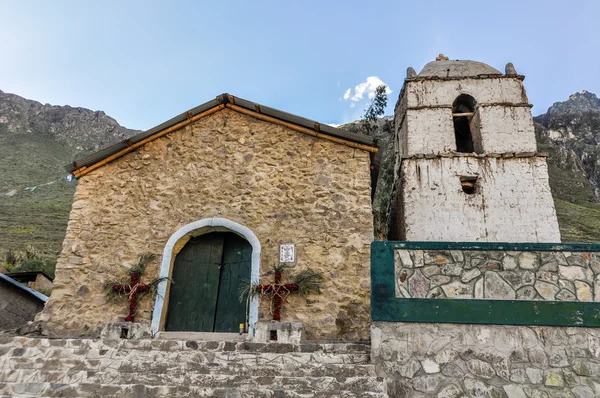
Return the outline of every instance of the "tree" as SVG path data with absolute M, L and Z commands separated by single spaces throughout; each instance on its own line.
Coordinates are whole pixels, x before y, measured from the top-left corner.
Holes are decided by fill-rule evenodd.
M 387 87 L 384 85 L 379 85 L 375 91 L 375 95 L 361 120 L 362 133 L 370 136 L 374 134 L 378 127 L 378 119 L 384 114 L 387 103 Z

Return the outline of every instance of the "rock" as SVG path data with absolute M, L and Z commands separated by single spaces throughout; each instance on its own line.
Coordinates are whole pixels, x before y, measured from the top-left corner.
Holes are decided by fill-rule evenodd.
M 413 78 L 417 76 L 417 74 L 414 68 L 410 67 L 408 67 L 406 73 L 406 78 Z
M 536 290 L 544 300 L 554 300 L 557 293 L 558 293 L 559 289 L 557 286 L 547 282 L 537 280 L 535 284 L 535 288 Z
M 564 382 L 562 371 L 558 370 L 550 370 L 545 373 L 545 379 L 544 383 L 546 386 L 555 387 L 563 387 L 565 383 Z
M 473 287 L 468 284 L 464 284 L 458 281 L 455 281 L 448 284 L 441 286 L 447 298 L 472 298 L 473 294 Z
M 440 286 L 448 283 L 452 280 L 449 276 L 441 275 L 435 275 L 430 278 L 431 286 Z
M 594 394 L 594 392 L 591 387 L 585 386 L 574 386 L 571 390 L 571 391 L 576 398 L 593 398 L 598 396 Z
M 430 393 L 436 391 L 438 386 L 440 382 L 440 379 L 438 375 L 426 375 L 428 376 L 423 376 L 413 379 L 413 388 L 418 391 L 422 392 L 426 392 Z
M 409 291 L 412 297 L 418 298 L 422 298 L 426 297 L 430 285 L 430 281 L 422 274 L 421 270 L 416 270 L 412 277 L 409 280 Z
M 560 277 L 571 281 L 578 280 L 586 280 L 586 276 L 583 268 L 576 266 L 559 266 L 559 273 Z
M 520 386 L 513 384 L 509 384 L 511 385 L 507 385 L 503 386 L 503 388 L 509 398 L 527 398 L 527 396 L 523 390 Z
M 456 377 L 461 377 L 463 376 L 465 372 L 457 365 L 453 363 L 448 363 L 442 370 L 442 374 L 447 377 L 458 378 Z
M 445 364 L 451 362 L 456 358 L 457 354 L 455 351 L 448 349 L 444 349 L 446 350 L 439 351 L 435 356 L 435 361 L 439 364 Z
M 440 273 L 444 275 L 459 276 L 462 274 L 463 270 L 461 265 L 459 264 L 447 264 L 440 267 Z
M 484 361 L 476 359 L 472 359 L 467 362 L 467 366 L 470 372 L 476 376 L 481 377 L 486 379 L 490 379 L 495 373 L 493 367 L 488 363 Z
M 475 268 L 462 273 L 461 280 L 463 283 L 467 283 L 481 275 L 481 271 L 479 269 Z
M 463 393 L 462 389 L 456 385 L 454 384 L 444 386 L 437 395 L 437 398 L 459 398 Z
M 538 256 L 536 253 L 532 252 L 523 252 L 519 257 L 519 264 L 521 269 L 533 270 L 537 269 L 538 265 Z
M 565 289 L 563 289 L 557 294 L 556 295 L 555 299 L 559 301 L 576 301 L 577 297 L 571 292 Z
M 532 384 L 538 384 L 542 383 L 543 379 L 543 372 L 541 369 L 528 367 L 527 369 L 526 367 L 526 373 L 528 377 Z
M 513 270 L 517 268 L 518 266 L 518 260 L 517 258 L 513 256 L 508 255 L 506 256 L 505 256 L 502 262 L 502 268 L 505 270 Z
M 534 347 L 529 350 L 528 353 L 529 361 L 532 365 L 542 369 L 546 368 L 548 365 L 548 359 L 546 354 L 544 350 L 540 348 Z
M 565 367 L 569 365 L 566 354 L 564 349 L 558 348 L 552 348 L 548 355 L 548 362 L 551 367 Z
M 419 361 L 413 358 L 412 358 L 406 363 L 397 368 L 400 375 L 406 378 L 413 378 L 416 373 L 420 370 L 421 370 L 421 365 Z
M 438 373 L 440 372 L 440 368 L 439 364 L 432 360 L 428 358 L 422 361 L 421 360 L 421 365 L 424 371 L 429 374 L 433 374 Z
M 591 286 L 588 284 L 584 282 L 580 281 L 575 281 L 574 283 L 576 291 L 577 298 L 579 301 L 583 301 L 588 302 L 593 301 L 592 292 Z
M 409 251 L 405 250 L 396 250 L 395 253 L 396 257 L 400 262 L 399 267 L 406 268 L 413 268 L 413 262 L 410 255 Z M 398 264 L 398 262 L 395 263 Z
M 463 383 L 467 394 L 470 397 L 491 397 L 490 393 L 494 390 L 489 386 L 482 381 L 470 378 L 465 378 Z
M 560 279 L 562 280 L 559 280 L 559 287 L 567 290 L 574 294 L 576 292 L 574 283 L 570 281 L 564 280 Z
M 489 271 L 486 272 L 484 277 L 485 281 L 484 290 L 485 288 L 485 298 L 490 299 L 502 299 L 506 300 L 515 299 L 516 295 L 515 292 L 508 283 L 501 278 L 496 272 Z
M 516 291 L 516 299 L 521 300 L 532 300 L 536 298 L 537 293 L 534 287 L 532 286 L 525 286 Z

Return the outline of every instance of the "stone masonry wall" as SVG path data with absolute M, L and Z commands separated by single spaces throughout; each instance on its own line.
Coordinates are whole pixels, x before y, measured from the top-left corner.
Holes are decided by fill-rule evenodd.
M 259 239 L 262 247 L 261 270 L 264 277 L 278 261 L 279 243 L 296 244 L 297 259 L 292 272 L 310 267 L 326 276 L 322 294 L 310 296 L 310 304 L 303 298 L 290 296 L 282 314 L 282 321 L 304 322 L 308 339 L 368 339 L 370 278 L 369 245 L 373 238 L 370 192 L 369 153 L 306 135 L 281 126 L 262 121 L 225 109 L 161 138 L 94 171 L 80 179 L 75 195 L 62 252 L 58 262 L 53 291 L 44 311 L 38 318 L 52 335 L 98 335 L 101 324 L 123 320 L 127 312 L 127 300 L 107 301 L 102 286 L 107 280 L 126 279 L 125 269 L 134 264 L 142 253 L 151 251 L 160 257 L 149 266 L 143 281 L 157 277 L 162 251 L 169 237 L 182 226 L 201 219 L 216 217 L 226 218 L 250 228 Z M 150 323 L 154 299 L 142 298 L 136 321 Z M 259 320 L 270 319 L 269 306 L 263 301 L 259 315 Z M 263 280 L 272 281 L 271 274 Z
M 35 298 L 30 294 L 5 281 L 0 279 L 0 331 L 5 330 L 14 329 L 19 327 L 34 319 L 35 315 L 43 308 L 44 304 L 41 300 Z
M 442 398 L 475 397 L 500 398 L 542 398 L 565 397 L 591 398 L 600 396 L 600 329 L 584 328 L 438 324 L 374 322 L 372 326 L 372 360 L 380 377 L 386 377 L 388 396 L 400 398 L 436 397 Z
M 580 252 L 552 252 L 516 251 L 512 252 L 477 250 L 424 250 L 400 249 L 395 251 L 396 298 L 432 298 L 522 300 L 581 301 L 587 302 L 600 301 L 600 253 Z

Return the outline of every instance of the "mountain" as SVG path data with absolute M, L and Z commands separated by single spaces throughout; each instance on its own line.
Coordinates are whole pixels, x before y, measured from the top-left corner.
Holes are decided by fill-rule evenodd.
M 67 106 L 55 106 L 41 103 L 0 91 L 0 254 L 7 249 L 24 249 L 29 243 L 49 257 L 56 257 L 60 251 L 76 182 L 59 181 L 32 191 L 25 188 L 57 180 L 67 175 L 63 166 L 76 158 L 139 132 L 124 128 L 103 112 Z
M 584 90 L 569 97 L 566 101 L 554 103 L 547 112 L 534 118 L 538 145 L 538 150 L 549 152 L 549 167 L 550 181 L 563 241 L 600 242 L 600 236 L 600 99 L 594 94 Z

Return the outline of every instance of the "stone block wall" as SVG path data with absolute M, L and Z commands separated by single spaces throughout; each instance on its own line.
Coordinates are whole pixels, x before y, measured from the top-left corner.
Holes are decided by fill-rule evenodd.
M 374 322 L 372 326 L 372 360 L 380 377 L 386 377 L 389 397 L 444 397 L 544 398 L 563 397 L 591 398 L 600 396 L 600 329 L 592 328 L 548 327 L 489 325 L 462 325 L 450 324 Z
M 279 261 L 279 243 L 295 243 L 297 257 L 293 273 L 309 267 L 322 273 L 325 278 L 322 294 L 310 296 L 310 301 L 290 295 L 282 313 L 282 321 L 299 322 L 305 325 L 307 338 L 356 340 L 369 338 L 369 244 L 373 239 L 369 153 L 297 132 L 282 126 L 261 121 L 231 110 L 225 109 L 158 139 L 88 174 L 79 180 L 50 300 L 38 318 L 52 335 L 97 336 L 103 323 L 123 321 L 128 309 L 126 300 L 107 301 L 103 289 L 105 281 L 126 279 L 126 268 L 135 264 L 142 253 L 150 251 L 158 255 L 158 260 L 150 264 L 142 282 L 158 277 L 161 256 L 168 239 L 183 226 L 199 220 L 215 217 L 225 218 L 251 229 L 261 243 L 261 272 L 265 281 L 272 282 L 271 268 Z M 154 300 L 145 296 L 139 305 L 136 321 L 150 323 Z M 259 311 L 259 320 L 270 319 L 269 304 L 264 299 Z
M 42 310 L 44 303 L 30 294 L 5 281 L 0 279 L 0 331 L 14 329 L 20 327 L 33 320 L 36 314 Z
M 600 302 L 600 253 L 552 251 L 519 251 L 396 249 L 395 254 L 395 265 L 396 297 L 403 298 L 446 298 L 461 299 L 534 300 Z

